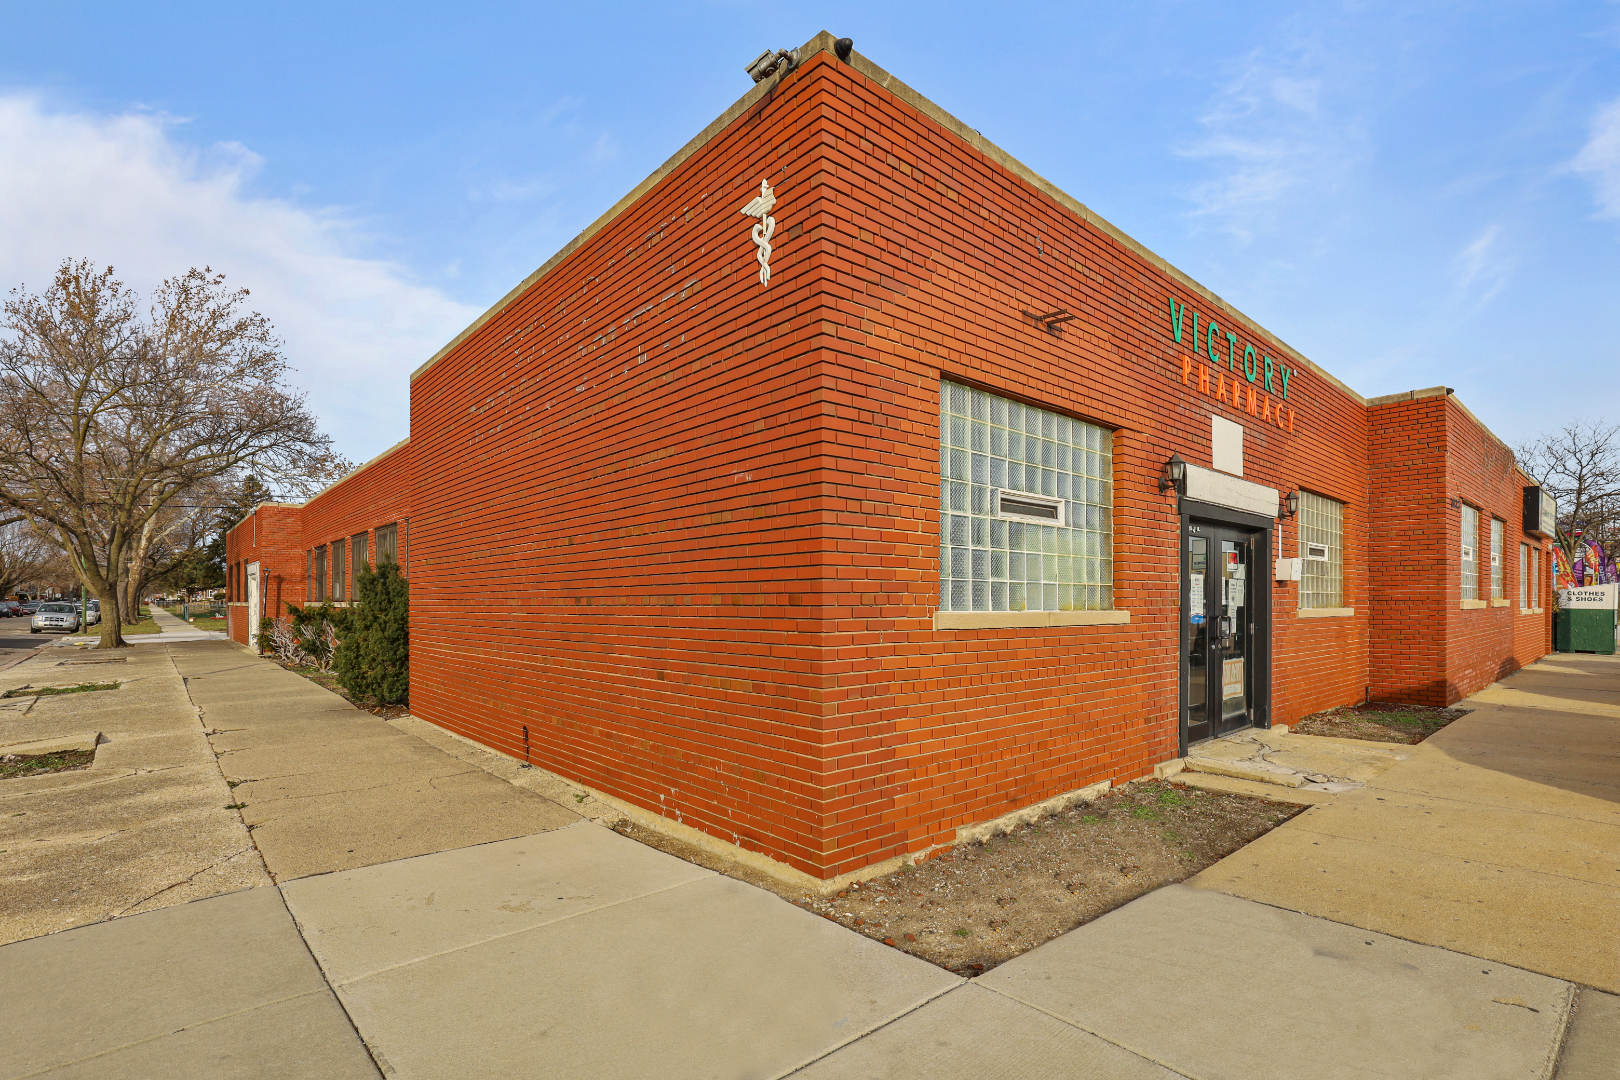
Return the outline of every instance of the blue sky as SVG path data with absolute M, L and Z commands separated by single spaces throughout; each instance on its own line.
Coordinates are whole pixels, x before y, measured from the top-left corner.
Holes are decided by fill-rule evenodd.
M 84 4 L 0 4 L 7 28 L 0 87 L 0 285 L 42 285 L 63 256 L 111 262 L 140 288 L 197 263 L 227 272 L 281 328 L 302 385 L 346 456 L 362 461 L 405 435 L 407 373 L 749 89 L 743 66 L 763 49 L 798 45 L 822 28 L 840 36 L 1368 396 L 1444 383 L 1510 443 L 1577 416 L 1620 417 L 1620 3 L 1069 4 L 662 4 Z

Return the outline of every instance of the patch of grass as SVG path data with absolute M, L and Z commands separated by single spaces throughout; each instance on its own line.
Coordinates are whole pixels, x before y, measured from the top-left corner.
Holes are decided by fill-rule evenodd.
M 1131 808 L 1131 814 L 1133 818 L 1148 820 L 1159 818 L 1160 814 L 1158 810 L 1152 806 L 1136 805 Z
M 69 687 L 44 687 L 40 688 L 24 687 L 11 690 L 0 696 L 4 698 L 13 698 L 33 696 L 53 696 L 67 694 L 118 689 L 121 685 L 120 681 L 108 683 L 83 683 Z
M 1091 824 L 1099 823 L 1103 820 L 1101 816 L 1092 814 L 1086 814 L 1081 817 L 1081 822 Z
M 965 928 L 958 928 L 953 932 L 960 937 L 970 937 L 971 931 Z
M 1184 804 L 1188 801 L 1185 796 L 1171 788 L 1166 788 L 1158 792 L 1157 797 L 1158 801 L 1164 805 L 1179 806 Z
M 83 768 L 88 767 L 94 760 L 94 751 L 67 751 L 40 755 L 5 755 L 17 759 L 13 761 L 0 761 L 0 779 L 31 776 Z
M 239 810 L 244 808 L 249 804 L 237 802 L 239 803 L 226 804 L 224 808 L 228 810 Z

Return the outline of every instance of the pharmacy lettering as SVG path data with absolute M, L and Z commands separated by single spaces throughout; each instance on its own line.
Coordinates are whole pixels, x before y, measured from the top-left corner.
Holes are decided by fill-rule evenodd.
M 1214 318 L 1210 318 L 1201 332 L 1199 314 L 1173 298 L 1169 299 L 1170 329 L 1174 341 L 1180 344 L 1188 333 L 1194 355 L 1181 357 L 1181 382 L 1262 421 L 1291 432 L 1295 430 L 1295 410 L 1287 404 L 1291 380 L 1298 384 L 1298 369 L 1286 368 L 1269 356 L 1258 354 L 1252 344 L 1245 344 L 1241 354 L 1237 351 L 1238 335 L 1222 329 Z M 1239 382 L 1239 374 L 1248 385 Z M 1206 355 L 1210 363 L 1201 362 Z M 1272 394 L 1281 399 L 1273 402 Z

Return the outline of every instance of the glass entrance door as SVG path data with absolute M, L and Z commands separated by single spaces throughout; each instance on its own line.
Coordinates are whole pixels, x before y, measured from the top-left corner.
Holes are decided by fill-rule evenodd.
M 1194 522 L 1188 525 L 1183 544 L 1182 679 L 1185 688 L 1184 721 L 1188 745 L 1253 724 L 1254 701 L 1257 619 L 1254 591 L 1257 533 Z

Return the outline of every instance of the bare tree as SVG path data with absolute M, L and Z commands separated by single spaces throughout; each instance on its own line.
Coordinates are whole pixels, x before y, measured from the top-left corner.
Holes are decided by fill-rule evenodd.
M 1581 531 L 1583 539 L 1596 540 L 1610 558 L 1614 558 L 1620 545 L 1620 426 L 1589 419 L 1569 421 L 1561 429 L 1514 449 L 1521 469 L 1558 500 L 1558 542 L 1573 563 L 1575 556 L 1576 532 Z
M 162 283 L 143 314 L 137 296 L 114 277 L 113 271 L 70 259 L 61 265 L 50 288 L 38 296 L 14 289 L 0 320 L 0 503 L 26 516 L 40 531 L 57 536 L 70 553 L 76 572 L 108 613 L 118 612 L 132 557 L 148 524 L 210 483 L 249 467 L 259 477 L 300 487 L 342 474 L 349 466 L 334 454 L 301 396 L 284 385 L 287 364 L 266 317 L 244 309 L 247 291 L 226 289 L 223 275 L 196 269 Z M 103 618 L 100 648 L 121 647 L 120 618 Z
M 9 596 L 23 584 L 35 581 L 52 569 L 53 558 L 57 553 L 24 522 L 15 519 L 0 527 L 0 597 Z

